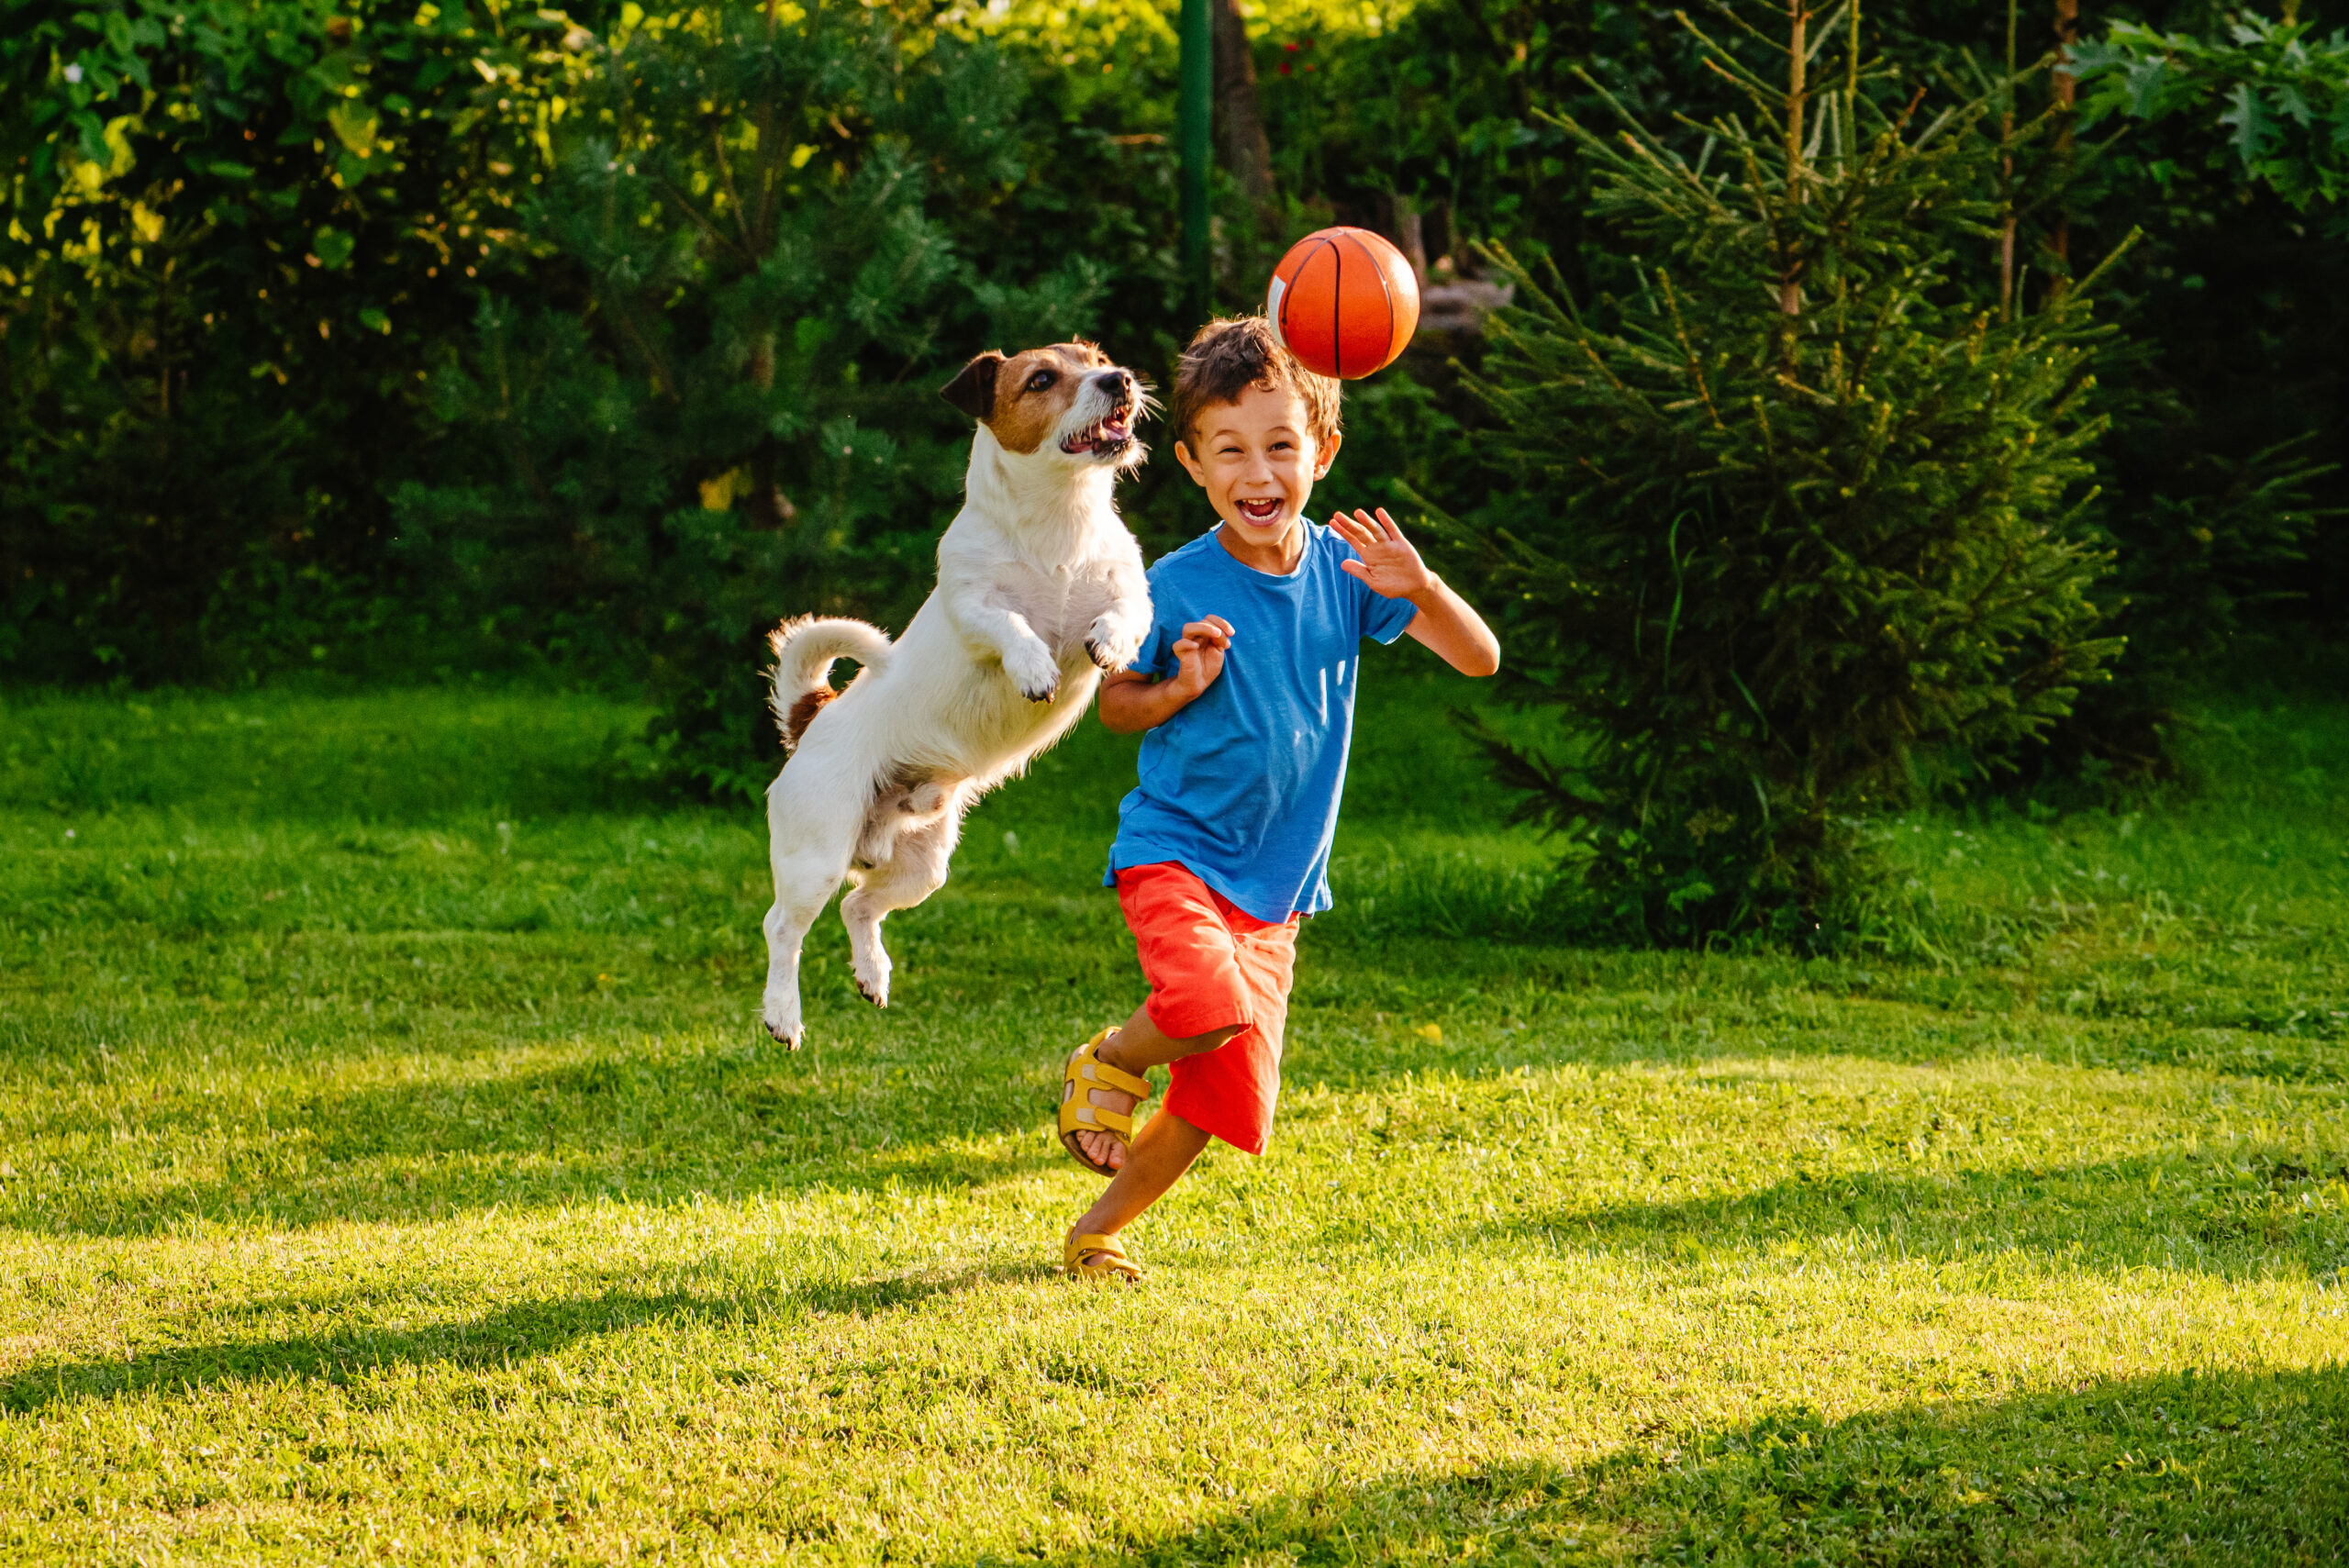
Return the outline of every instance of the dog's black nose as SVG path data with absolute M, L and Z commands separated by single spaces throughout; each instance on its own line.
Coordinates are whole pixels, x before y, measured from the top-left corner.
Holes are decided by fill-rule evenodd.
M 1097 379 L 1106 384 L 1113 390 L 1122 395 L 1130 393 L 1134 384 L 1134 378 L 1129 371 L 1121 368 L 1114 368 L 1097 373 Z

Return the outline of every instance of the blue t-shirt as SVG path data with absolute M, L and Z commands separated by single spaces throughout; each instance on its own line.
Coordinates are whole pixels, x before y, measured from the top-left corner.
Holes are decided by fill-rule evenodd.
M 1222 672 L 1199 697 L 1146 734 L 1140 754 L 1138 787 L 1123 799 L 1106 884 L 1126 867 L 1176 861 L 1246 913 L 1272 923 L 1331 906 L 1326 871 L 1339 813 L 1355 703 L 1361 639 L 1392 643 L 1418 614 L 1410 600 L 1382 597 L 1340 567 L 1358 552 L 1325 527 L 1307 523 L 1303 557 L 1293 573 L 1275 576 L 1242 564 L 1212 532 L 1160 559 L 1148 573 L 1154 623 L 1130 669 L 1164 679 L 1180 670 L 1174 646 L 1185 625 L 1218 614 L 1234 628 Z

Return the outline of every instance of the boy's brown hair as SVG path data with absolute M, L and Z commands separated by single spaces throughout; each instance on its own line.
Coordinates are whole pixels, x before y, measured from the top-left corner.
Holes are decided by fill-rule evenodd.
M 1326 449 L 1341 429 L 1341 391 L 1337 381 L 1309 373 L 1282 346 L 1270 323 L 1259 315 L 1212 320 L 1197 333 L 1179 359 L 1171 398 L 1171 422 L 1177 439 L 1197 448 L 1192 426 L 1208 406 L 1236 402 L 1249 388 L 1297 394 L 1306 407 L 1310 433 L 1318 448 Z

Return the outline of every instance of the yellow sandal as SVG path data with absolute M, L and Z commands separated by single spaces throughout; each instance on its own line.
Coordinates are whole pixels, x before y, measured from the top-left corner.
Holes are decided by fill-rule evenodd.
M 1149 1081 L 1098 1060 L 1097 1051 L 1115 1030 L 1107 1027 L 1070 1055 L 1064 1067 L 1063 1097 L 1058 1113 L 1058 1139 L 1072 1157 L 1097 1174 L 1114 1177 L 1117 1169 L 1086 1157 L 1075 1134 L 1085 1130 L 1110 1132 L 1131 1148 L 1134 1116 L 1104 1109 L 1092 1104 L 1092 1090 L 1101 1088 L 1137 1095 L 1137 1111 L 1152 1091 Z
M 1074 1237 L 1067 1244 L 1064 1255 L 1064 1269 L 1071 1278 L 1119 1281 L 1138 1284 L 1143 1277 L 1142 1272 L 1124 1251 L 1112 1235 L 1090 1233 Z

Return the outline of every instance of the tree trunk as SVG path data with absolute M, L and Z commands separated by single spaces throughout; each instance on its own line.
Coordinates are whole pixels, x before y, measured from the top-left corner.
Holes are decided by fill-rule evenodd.
M 2015 272 L 2015 240 L 2018 222 L 2014 186 L 2012 145 L 2015 118 L 2014 91 L 2017 70 L 2017 35 L 2019 0 L 2008 0 L 2006 39 L 2006 77 L 1999 130 L 2001 204 L 2003 209 L 1999 254 L 1999 291 L 2001 320 L 2011 320 L 2014 312 Z
M 1787 195 L 1790 205 L 1802 206 L 1805 197 L 1804 136 L 1808 58 L 1807 28 L 1809 17 L 1807 0 L 1787 0 L 1790 33 L 1788 82 L 1785 134 Z M 1779 307 L 1783 316 L 1791 319 L 1800 314 L 1801 303 L 1799 261 L 1789 258 L 1783 262 L 1779 281 Z M 1791 330 L 1785 334 L 1783 354 L 1790 368 L 1795 338 Z
M 1268 234 L 1276 233 L 1279 222 L 1268 139 L 1264 126 L 1252 53 L 1237 0 L 1210 0 L 1213 32 L 1215 117 L 1221 132 L 1225 162 L 1241 186 L 1261 228 Z
M 2074 146 L 2073 110 L 2076 100 L 2076 79 L 2060 66 L 2052 73 L 2054 101 L 2060 112 L 2055 146 L 2061 172 L 2068 174 Z M 2068 282 L 2068 215 L 2059 208 L 2049 244 L 2056 263 L 2053 292 L 2060 292 Z M 2054 31 L 2058 50 L 2068 50 L 2076 40 L 2079 30 L 2078 0 L 2055 0 Z
M 1397 194 L 1389 196 L 1389 212 L 1392 235 L 1396 244 L 1412 269 L 1416 280 L 1424 285 L 1428 270 L 1422 216 L 1413 199 Z

